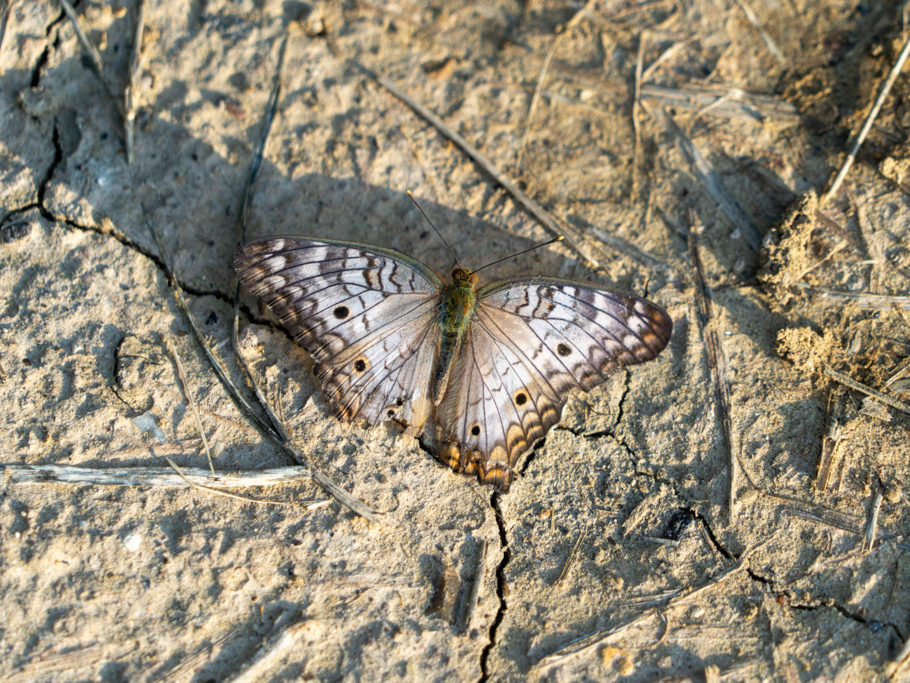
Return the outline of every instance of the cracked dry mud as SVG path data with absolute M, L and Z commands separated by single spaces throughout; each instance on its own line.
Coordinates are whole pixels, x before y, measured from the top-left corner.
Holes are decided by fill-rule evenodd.
M 737 3 L 599 2 L 573 21 L 581 6 L 550 2 L 418 3 L 148 2 L 139 78 L 134 164 L 127 164 L 121 115 L 107 91 L 122 92 L 129 72 L 136 3 L 81 2 L 79 22 L 101 55 L 103 81 L 93 73 L 57 1 L 4 3 L 0 83 L 0 373 L 4 485 L 0 499 L 0 675 L 7 680 L 221 680 L 244 674 L 260 679 L 652 680 L 663 677 L 718 680 L 902 679 L 909 674 L 894 662 L 910 633 L 906 493 L 910 416 L 834 381 L 826 368 L 906 401 L 908 237 L 907 79 L 900 76 L 841 192 L 820 211 L 818 198 L 902 47 L 900 4 L 837 2 L 750 3 L 765 37 Z M 167 285 L 166 266 L 184 289 L 193 315 L 237 382 L 242 378 L 230 350 L 234 227 L 285 34 L 288 44 L 282 91 L 249 215 L 249 236 L 304 232 L 396 247 L 444 272 L 448 253 L 403 194 L 409 187 L 467 264 L 476 266 L 523 249 L 547 233 L 458 149 L 348 61 L 361 61 L 428 106 L 602 256 L 586 265 L 569 248 L 553 247 L 502 263 L 490 278 L 532 272 L 616 284 L 657 300 L 675 319 L 674 338 L 662 356 L 568 402 L 562 422 L 525 460 L 509 494 L 500 496 L 437 464 L 409 436 L 338 423 L 314 391 L 309 358 L 245 295 L 241 300 L 241 347 L 308 460 L 383 516 L 374 525 L 335 503 L 307 511 L 303 503 L 326 495 L 308 480 L 244 494 L 288 503 L 265 506 L 184 488 L 16 483 L 11 466 L 58 464 L 104 470 L 161 466 L 165 455 L 184 467 L 207 467 L 203 445 L 165 344 L 175 345 L 219 471 L 277 468 L 289 462 L 237 409 L 198 349 Z M 666 106 L 765 241 L 757 252 L 721 210 L 655 113 Z M 727 444 L 705 339 L 717 338 L 729 395 Z M 621 237 L 667 266 L 652 269 L 604 246 L 602 235 Z M 710 318 L 700 324 L 693 254 L 701 261 Z M 638 52 L 642 59 L 641 107 L 633 109 Z M 872 512 L 878 512 L 875 542 L 863 540 Z M 548 64 L 530 121 L 535 85 Z M 731 456 L 736 464 L 729 514 Z

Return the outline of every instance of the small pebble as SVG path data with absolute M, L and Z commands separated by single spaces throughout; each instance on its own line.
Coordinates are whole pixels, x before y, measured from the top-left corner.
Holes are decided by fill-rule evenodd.
M 135 532 L 132 532 L 123 539 L 124 546 L 131 552 L 135 552 L 139 549 L 142 540 L 141 535 Z

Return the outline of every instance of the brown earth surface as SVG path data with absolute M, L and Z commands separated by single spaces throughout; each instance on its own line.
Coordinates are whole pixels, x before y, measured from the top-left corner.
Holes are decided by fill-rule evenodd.
M 910 635 L 908 349 L 910 243 L 908 79 L 899 75 L 842 187 L 829 198 L 825 193 L 905 44 L 901 3 L 793 0 L 540 2 L 147 2 L 138 68 L 130 78 L 138 4 L 82 1 L 75 15 L 101 59 L 98 74 L 57 1 L 0 3 L 0 400 L 2 404 L 0 520 L 0 675 L 6 680 L 759 680 L 902 680 L 910 675 L 902 650 Z M 532 272 L 631 289 L 661 304 L 675 320 L 673 339 L 657 360 L 615 375 L 605 385 L 568 401 L 561 423 L 521 463 L 512 491 L 502 496 L 440 465 L 410 435 L 338 422 L 317 392 L 309 359 L 247 293 L 240 296 L 240 349 L 306 462 L 379 514 L 373 523 L 337 502 L 306 475 L 273 487 L 232 487 L 233 499 L 205 489 L 140 481 L 153 468 L 208 468 L 200 423 L 219 473 L 271 470 L 294 464 L 237 406 L 198 345 L 167 281 L 171 270 L 209 346 L 250 399 L 232 346 L 235 228 L 276 76 L 282 86 L 247 215 L 247 235 L 308 234 L 364 241 L 401 250 L 445 273 L 450 254 L 403 193 L 409 188 L 466 265 L 477 267 L 546 239 L 548 231 L 463 151 L 356 65 L 383 75 L 436 114 L 551 214 L 572 239 L 499 264 L 483 274 L 486 280 Z M 129 163 L 122 94 L 130 81 L 135 113 Z

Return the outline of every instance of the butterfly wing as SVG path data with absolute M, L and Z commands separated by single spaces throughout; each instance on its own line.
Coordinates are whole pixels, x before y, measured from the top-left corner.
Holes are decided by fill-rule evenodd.
M 617 367 L 644 362 L 655 357 L 668 343 L 673 325 L 668 315 L 656 305 L 638 297 L 568 281 L 537 278 L 494 283 L 478 291 L 478 304 L 447 391 L 437 410 L 437 439 L 441 457 L 458 470 L 476 473 L 480 480 L 507 491 L 517 459 L 559 421 L 568 395 L 574 390 L 587 391 L 605 381 Z
M 233 265 L 242 284 L 273 311 L 294 339 L 310 353 L 317 365 L 315 375 L 328 402 L 338 417 L 348 420 L 364 420 L 373 425 L 391 418 L 417 431 L 431 414 L 430 383 L 439 341 L 439 306 L 442 282 L 429 268 L 395 251 L 357 243 L 304 238 L 274 237 L 248 243 L 238 251 Z

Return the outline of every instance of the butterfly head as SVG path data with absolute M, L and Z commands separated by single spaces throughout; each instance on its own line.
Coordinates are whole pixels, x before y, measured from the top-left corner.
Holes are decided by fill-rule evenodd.
M 453 285 L 458 286 L 463 286 L 467 285 L 473 289 L 476 285 L 478 281 L 476 273 L 459 267 L 454 269 L 452 272 Z

